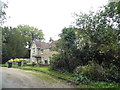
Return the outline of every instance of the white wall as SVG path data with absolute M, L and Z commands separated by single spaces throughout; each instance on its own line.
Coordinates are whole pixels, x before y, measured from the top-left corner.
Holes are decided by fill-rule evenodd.
M 35 56 L 37 53 L 37 48 L 35 44 L 33 43 L 30 49 L 31 49 L 30 54 L 30 62 L 36 62 L 36 58 L 32 56 Z M 35 53 L 33 55 L 33 48 L 35 48 Z

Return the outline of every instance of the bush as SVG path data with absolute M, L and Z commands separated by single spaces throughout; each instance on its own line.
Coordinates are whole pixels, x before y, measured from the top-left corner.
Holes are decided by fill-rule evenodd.
M 62 70 L 65 64 L 63 60 L 61 58 L 61 54 L 56 54 L 52 56 L 50 61 L 51 65 L 50 68 L 53 70 Z
M 105 69 L 105 73 L 106 79 L 107 81 L 111 81 L 120 82 L 120 72 L 118 68 L 118 67 L 113 64 L 108 65 L 110 66 L 104 67 Z
M 87 75 L 91 78 L 90 79 L 97 81 L 95 80 L 100 81 L 106 80 L 105 79 L 105 71 L 103 67 L 96 63 L 92 61 L 89 63 L 89 67 L 90 69 L 88 73 L 90 75 Z
M 76 73 L 75 75 L 77 83 L 77 84 L 82 83 L 86 84 L 90 82 L 90 81 L 86 76 L 82 74 L 78 74 Z
M 77 73 L 79 75 L 83 75 L 84 76 L 91 80 L 98 81 L 105 80 L 105 76 L 104 75 L 105 73 L 103 68 L 98 64 L 92 61 L 92 63 L 91 61 L 88 65 L 82 66 L 77 67 L 74 72 L 75 72 L 75 75 Z M 82 76 L 80 76 L 80 77 L 81 77 Z

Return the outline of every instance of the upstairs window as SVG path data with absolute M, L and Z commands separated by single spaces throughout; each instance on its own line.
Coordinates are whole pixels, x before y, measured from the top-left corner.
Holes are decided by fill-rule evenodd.
M 35 48 L 33 48 L 33 52 L 31 53 L 35 54 Z
M 42 48 L 41 50 L 41 54 L 43 54 L 44 50 Z

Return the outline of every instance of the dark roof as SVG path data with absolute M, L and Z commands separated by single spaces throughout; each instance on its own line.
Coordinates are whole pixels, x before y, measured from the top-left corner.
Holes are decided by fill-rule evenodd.
M 37 47 L 38 48 L 44 48 L 42 49 L 49 48 L 55 46 L 55 41 L 54 41 L 50 43 L 43 42 L 39 40 L 34 40 L 36 41 L 33 41 Z

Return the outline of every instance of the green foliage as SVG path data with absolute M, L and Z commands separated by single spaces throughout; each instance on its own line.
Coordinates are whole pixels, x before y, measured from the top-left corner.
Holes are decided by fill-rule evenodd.
M 90 62 L 90 64 L 85 66 L 80 66 L 75 69 L 75 74 L 81 75 L 86 77 L 90 80 L 98 81 L 105 80 L 104 74 L 105 74 L 104 70 L 101 66 L 94 62 Z
M 53 71 L 48 67 L 42 67 L 34 66 L 36 67 L 28 66 L 24 66 L 19 69 L 27 70 L 31 70 L 40 71 L 48 74 L 51 75 L 58 77 L 64 78 L 69 80 L 73 80 L 74 81 L 75 80 L 73 76 L 69 73 L 62 73 Z
M 88 84 L 84 84 L 80 83 L 78 87 L 79 88 L 85 88 L 89 90 L 96 89 L 94 90 L 99 90 L 110 89 L 110 88 L 115 90 L 119 90 L 119 84 L 117 83 L 103 82 L 91 82 Z
M 54 64 L 58 63 L 57 64 L 56 68 L 59 68 L 64 70 L 64 69 L 68 71 L 68 72 L 72 72 L 74 68 L 80 64 L 81 63 L 76 63 L 78 59 L 75 58 L 79 55 L 77 50 L 76 41 L 75 43 L 76 37 L 75 32 L 75 28 L 64 28 L 62 31 L 61 35 L 60 33 L 61 40 L 60 38 L 56 44 L 56 46 L 61 56 L 58 61 L 54 61 L 57 62 Z
M 120 16 L 118 10 L 119 12 L 119 3 L 117 2 L 115 3 L 111 3 L 105 6 L 99 10 L 96 13 L 92 12 L 88 13 L 90 14 L 86 14 L 80 13 L 80 15 L 76 14 L 76 26 L 71 28 L 65 28 L 63 29 L 61 35 L 60 33 L 60 38 L 56 44 L 57 49 L 59 52 L 61 56 L 59 57 L 53 58 L 55 63 L 53 63 L 54 69 L 59 70 L 57 69 L 66 70 L 69 72 L 73 72 L 74 69 L 78 66 L 79 75 L 77 76 L 78 78 L 78 82 L 79 80 L 81 81 L 87 77 L 87 79 L 93 80 L 96 81 L 114 81 L 119 82 L 120 66 L 119 68 L 120 62 L 120 19 L 119 21 Z M 107 65 L 106 67 L 102 66 L 102 63 L 105 63 Z M 93 60 L 93 62 L 89 63 L 89 62 Z M 112 66 L 110 65 L 111 63 L 112 65 Z
M 13 59 L 17 57 L 17 58 L 21 58 L 25 56 L 26 52 L 26 50 L 24 38 L 21 34 L 20 31 L 15 28 L 13 28 L 9 27 L 11 28 L 5 27 L 3 28 L 2 29 L 2 56 L 3 62 L 5 62 L 10 59 L 13 58 Z
M 112 3 L 106 6 L 102 9 L 100 10 L 96 13 L 90 12 L 90 14 L 83 14 L 77 15 L 77 21 L 76 21 L 78 28 L 76 31 L 77 35 L 77 42 L 79 50 L 82 52 L 82 56 L 81 54 L 82 59 L 81 59 L 84 63 L 84 61 L 88 62 L 90 60 L 96 60 L 97 63 L 101 64 L 103 62 L 111 63 L 111 62 L 117 65 L 118 62 L 120 65 L 119 58 L 119 46 L 120 48 L 119 39 L 119 32 L 120 34 L 119 26 L 119 22 L 118 16 L 119 16 L 117 12 L 117 7 L 116 9 L 114 3 Z M 116 63 L 113 62 L 115 61 Z M 116 26 L 115 24 L 116 22 Z
M 6 14 L 5 9 L 8 7 L 6 3 L 1 1 L 1 0 L 0 1 L 0 24 L 1 26 L 4 22 L 6 18 Z
M 2 55 L 3 63 L 4 63 L 8 60 L 12 58 L 14 59 L 15 58 L 20 58 L 27 57 L 28 59 L 30 52 L 28 53 L 29 50 L 27 49 L 30 47 L 32 40 L 39 39 L 39 40 L 43 39 L 43 35 L 42 30 L 38 30 L 37 28 L 32 27 L 25 25 L 27 26 L 18 26 L 17 28 L 7 27 L 2 28 Z
M 104 82 L 91 82 L 90 85 L 97 88 L 114 88 L 116 90 L 120 87 L 117 87 L 120 85 L 117 83 Z
M 78 66 L 75 70 L 74 72 L 76 76 L 76 81 L 79 77 L 81 79 L 82 76 L 84 76 L 88 78 L 87 79 L 95 81 L 103 81 L 116 82 L 120 82 L 120 78 L 119 75 L 120 77 L 120 72 L 116 66 L 112 64 L 110 65 L 101 65 L 101 66 L 98 64 L 92 61 L 87 65 L 83 66 Z M 81 76 L 78 75 L 83 75 Z
M 120 72 L 118 67 L 113 64 L 108 65 L 110 66 L 106 65 L 103 65 L 103 66 L 105 70 L 106 81 L 111 81 L 109 82 L 115 81 L 116 82 L 120 82 Z
M 60 33 L 60 38 L 59 40 L 56 44 L 56 46 L 61 55 L 61 57 L 58 62 L 62 62 L 60 64 L 64 65 L 64 67 L 62 66 L 58 67 L 60 68 L 62 67 L 68 71 L 71 72 L 79 65 L 86 65 L 90 62 L 89 61 L 93 60 L 98 64 L 92 65 L 91 65 L 94 72 L 94 69 L 96 73 L 96 75 L 99 71 L 95 70 L 95 69 L 96 67 L 102 70 L 103 69 L 99 66 L 104 62 L 108 64 L 112 63 L 118 67 L 120 71 L 119 63 L 120 65 L 120 47 L 119 49 L 120 45 L 119 35 L 120 31 L 119 24 L 119 16 L 117 12 L 116 3 L 111 3 L 101 8 L 103 9 L 97 10 L 99 11 L 95 13 L 93 12 L 88 13 L 90 14 L 85 14 L 81 13 L 80 15 L 75 15 L 77 16 L 76 23 L 77 28 L 71 27 L 73 28 L 65 28 L 63 29 L 61 35 Z M 57 66 L 59 66 L 58 64 Z
M 32 41 L 38 39 L 36 40 L 41 40 L 45 38 L 43 37 L 44 35 L 42 31 L 43 30 L 40 30 L 37 28 L 26 25 L 19 25 L 17 28 L 25 38 L 26 42 L 26 43 L 28 46 L 29 48 L 31 45 Z
M 32 63 L 33 68 L 36 64 L 35 62 L 32 62 Z
M 90 82 L 90 81 L 85 75 L 81 74 L 75 74 L 75 77 L 78 84 L 81 83 L 86 84 Z
M 61 60 L 61 54 L 56 54 L 52 56 L 50 61 L 51 65 L 50 69 L 51 68 L 53 70 L 58 70 L 64 68 L 65 64 L 63 60 Z

